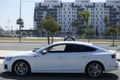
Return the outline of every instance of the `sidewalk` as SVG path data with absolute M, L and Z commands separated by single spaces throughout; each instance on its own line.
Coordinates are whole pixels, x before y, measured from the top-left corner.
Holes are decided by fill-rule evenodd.
M 10 51 L 4 50 L 0 50 L 0 59 L 4 59 L 4 57 L 9 56 L 14 53 L 18 53 L 19 55 L 20 52 L 24 52 L 22 51 Z M 117 52 L 117 60 L 120 61 L 120 52 Z

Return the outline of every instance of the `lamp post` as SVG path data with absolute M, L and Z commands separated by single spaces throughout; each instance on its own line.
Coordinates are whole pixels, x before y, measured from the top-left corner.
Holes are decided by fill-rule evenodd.
M 21 0 L 20 1 L 20 8 L 19 6 L 20 10 L 19 8 L 20 12 L 19 10 L 19 16 L 21 20 Z
M 20 0 L 20 7 L 19 11 L 20 9 L 19 14 L 19 20 L 18 18 L 17 23 L 19 26 L 19 42 L 21 43 L 22 34 L 21 33 L 21 28 L 24 27 L 24 23 L 21 17 L 21 5 L 22 1 Z
M 25 27 L 24 26 L 24 23 L 22 18 L 21 17 L 21 11 L 22 13 L 21 8 L 22 4 L 22 0 L 20 0 L 19 11 L 19 19 L 16 20 L 18 21 L 16 21 L 19 26 L 19 42 L 21 43 L 22 36 L 21 32 L 21 28 Z M 23 1 L 26 2 L 35 2 L 33 1 Z
M 20 21 L 19 28 L 19 41 L 21 44 L 21 36 L 22 38 L 21 31 L 21 19 L 22 21 L 21 16 L 21 0 L 20 1 L 20 11 L 19 15 L 20 13 L 19 17 Z

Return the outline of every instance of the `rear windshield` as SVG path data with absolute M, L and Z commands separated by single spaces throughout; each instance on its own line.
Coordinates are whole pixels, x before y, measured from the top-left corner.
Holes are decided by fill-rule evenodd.
M 108 48 L 98 45 L 94 44 L 94 46 L 100 49 L 105 50 L 110 50 Z

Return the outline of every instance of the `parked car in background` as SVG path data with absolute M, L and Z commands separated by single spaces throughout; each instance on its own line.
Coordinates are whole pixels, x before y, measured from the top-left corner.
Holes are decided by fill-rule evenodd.
M 4 60 L 3 67 L 4 65 L 4 70 L 9 72 L 13 72 L 16 74 L 21 76 L 26 75 L 30 73 L 67 73 L 85 73 L 88 75 L 92 77 L 99 77 L 102 73 L 110 71 L 117 70 L 118 68 L 118 63 L 116 57 L 116 52 L 114 51 L 105 49 L 90 43 L 79 42 L 73 41 L 65 41 L 61 42 L 58 42 L 51 44 L 48 45 L 39 49 L 34 50 L 33 52 L 31 51 L 23 53 L 20 54 L 22 55 L 13 55 L 5 58 Z

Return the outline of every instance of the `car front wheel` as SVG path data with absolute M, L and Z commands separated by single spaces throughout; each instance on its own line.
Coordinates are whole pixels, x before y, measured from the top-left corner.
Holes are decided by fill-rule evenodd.
M 93 62 L 89 64 L 86 69 L 86 72 L 89 76 L 94 77 L 99 77 L 103 72 L 103 70 L 102 65 L 96 62 Z
M 18 61 L 14 63 L 13 68 L 13 72 L 18 75 L 21 76 L 22 76 L 26 75 L 30 73 L 30 69 L 28 63 L 24 61 Z

